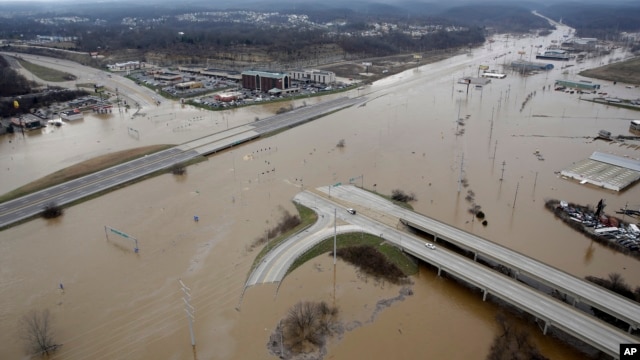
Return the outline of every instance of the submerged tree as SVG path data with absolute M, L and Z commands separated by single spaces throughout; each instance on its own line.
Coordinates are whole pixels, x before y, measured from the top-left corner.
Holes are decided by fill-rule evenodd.
M 498 313 L 496 316 L 496 320 L 503 333 L 496 336 L 491 346 L 490 351 L 486 359 L 489 360 L 549 360 L 540 353 L 533 343 L 527 331 L 515 325 L 508 320 L 504 314 Z
M 48 355 L 62 345 L 56 343 L 54 339 L 53 331 L 51 328 L 51 317 L 47 308 L 46 310 L 38 311 L 34 310 L 22 317 L 19 324 L 20 338 L 24 341 L 26 350 L 28 354 L 33 354 Z
M 175 175 L 182 175 L 186 174 L 186 168 L 184 164 L 180 163 L 174 163 L 170 168 L 171 173 Z
M 312 351 L 325 345 L 327 335 L 328 336 L 332 334 L 332 328 L 336 321 L 338 309 L 330 306 L 324 302 L 313 302 L 306 301 L 299 302 L 289 309 L 287 316 L 284 321 L 283 328 L 284 345 L 291 351 L 295 353 L 302 353 Z
M 43 210 L 42 215 L 44 218 L 49 219 L 55 218 L 60 216 L 63 214 L 63 210 L 61 206 L 54 202 L 50 202 L 45 205 Z

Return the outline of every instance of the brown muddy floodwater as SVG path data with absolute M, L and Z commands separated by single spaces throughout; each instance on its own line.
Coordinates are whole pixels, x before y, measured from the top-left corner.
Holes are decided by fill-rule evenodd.
M 548 38 L 500 38 L 489 47 L 397 75 L 348 95 L 367 95 L 366 106 L 350 108 L 280 134 L 233 149 L 189 168 L 186 177 L 165 174 L 68 208 L 62 218 L 52 221 L 38 219 L 0 232 L 0 359 L 19 359 L 25 357 L 16 329 L 19 318 L 31 309 L 49 309 L 53 315 L 56 340 L 64 344 L 54 359 L 193 359 L 179 278 L 191 289 L 198 359 L 273 359 L 266 348 L 270 333 L 291 306 L 300 300 L 333 301 L 333 268 L 330 257 L 320 256 L 289 275 L 281 284 L 258 285 L 243 292 L 243 285 L 257 250 L 248 251 L 250 243 L 278 220 L 281 209 L 296 211 L 290 200 L 299 191 L 362 177 L 363 186 L 386 194 L 397 188 L 417 194 L 416 210 L 533 257 L 579 277 L 619 272 L 632 287 L 640 285 L 640 262 L 593 243 L 564 225 L 542 206 L 547 197 L 591 205 L 604 197 L 609 213 L 626 205 L 637 208 L 640 189 L 638 185 L 618 194 L 560 179 L 556 172 L 598 150 L 638 158 L 639 150 L 591 139 L 601 129 L 625 135 L 634 112 L 581 101 L 578 95 L 555 92 L 547 87 L 560 78 L 576 78 L 578 70 L 624 56 L 621 52 L 570 67 L 566 76 L 558 63 L 551 72 L 525 77 L 513 73 L 478 90 L 453 83 L 462 75 L 473 75 L 482 63 L 495 68 L 516 58 L 518 50 L 548 43 L 567 31 L 563 27 Z M 397 297 L 400 287 L 360 278 L 350 265 L 337 263 L 336 303 L 349 330 L 329 343 L 326 359 L 393 358 L 484 359 L 497 330 L 494 318 L 500 307 L 425 267 L 413 279 L 414 295 L 375 312 L 377 301 Z M 153 143 L 178 143 L 211 132 L 266 116 L 273 111 L 258 107 L 215 114 L 165 103 L 157 109 L 142 109 L 146 115 L 133 118 L 118 114 L 103 119 L 94 117 L 40 134 L 0 138 L 4 191 L 48 173 L 97 154 Z M 546 356 L 553 359 L 582 359 L 583 355 L 528 324 L 534 340 Z M 639 90 L 598 80 L 610 95 L 637 99 Z M 135 254 L 130 243 L 112 236 L 107 239 L 105 225 L 124 231 L 139 240 L 140 254 Z M 469 193 L 487 215 L 487 228 L 471 220 Z M 460 167 L 468 185 L 459 189 Z M 345 148 L 335 148 L 340 139 L 345 139 Z M 537 150 L 545 157 L 543 162 L 532 153 Z M 129 133 L 134 126 L 141 136 Z

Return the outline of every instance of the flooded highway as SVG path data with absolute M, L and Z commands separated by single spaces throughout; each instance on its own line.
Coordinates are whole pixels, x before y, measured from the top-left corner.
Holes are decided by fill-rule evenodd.
M 249 246 L 277 222 L 283 210 L 296 212 L 291 200 L 300 190 L 349 181 L 387 195 L 394 189 L 415 193 L 414 210 L 532 257 L 578 277 L 620 273 L 633 288 L 640 285 L 640 262 L 592 242 L 557 220 L 543 206 L 548 197 L 589 205 L 605 198 L 607 214 L 626 206 L 637 208 L 640 189 L 636 184 L 620 194 L 560 178 L 558 171 L 599 151 L 638 159 L 640 152 L 633 147 L 592 139 L 601 129 L 624 135 L 637 112 L 580 100 L 581 95 L 552 91 L 555 79 L 580 79 L 578 71 L 627 56 L 623 49 L 583 62 L 554 63 L 555 69 L 526 77 L 501 67 L 568 32 L 562 27 L 546 38 L 517 38 L 500 36 L 483 48 L 433 64 L 427 64 L 347 93 L 353 97 L 365 94 L 369 100 L 364 106 L 352 107 L 282 133 L 221 153 L 188 168 L 187 176 L 161 175 L 68 208 L 59 220 L 38 219 L 0 232 L 0 358 L 19 359 L 25 355 L 16 330 L 20 317 L 31 310 L 50 309 L 56 341 L 63 344 L 53 359 L 185 359 L 193 357 L 179 279 L 190 287 L 195 315 L 194 329 L 198 359 L 276 359 L 266 351 L 270 333 L 292 305 L 301 300 L 333 302 L 333 266 L 331 256 L 320 256 L 289 274 L 282 283 L 243 288 L 256 252 Z M 379 309 L 378 300 L 398 298 L 400 287 L 365 278 L 344 262 L 337 262 L 335 301 L 346 330 L 328 343 L 326 358 L 438 358 L 457 359 L 484 358 L 499 329 L 494 319 L 500 307 L 424 266 L 413 280 L 413 294 Z M 87 115 L 84 120 L 46 131 L 0 137 L 3 193 L 79 161 L 113 151 L 159 143 L 176 144 L 273 114 L 278 108 L 263 105 L 214 113 L 164 101 L 160 106 L 143 108 L 138 116 L 116 112 L 107 116 Z M 532 325 L 524 323 L 542 354 L 553 359 L 583 359 L 584 355 Z M 462 76 L 476 76 L 481 64 L 508 75 L 478 89 L 457 83 Z M 639 89 L 594 79 L 610 97 L 639 98 Z M 107 235 L 105 225 L 129 234 L 139 240 L 140 253 L 135 254 L 128 240 Z M 468 210 L 475 204 L 486 214 L 487 227 L 475 221 Z M 296 100 L 296 106 L 318 100 Z M 343 138 L 345 147 L 335 146 Z

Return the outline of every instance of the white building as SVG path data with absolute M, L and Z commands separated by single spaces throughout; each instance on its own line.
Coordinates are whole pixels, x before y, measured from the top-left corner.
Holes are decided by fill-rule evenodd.
M 139 69 L 145 66 L 139 61 L 128 61 L 128 62 L 112 64 L 107 65 L 108 69 L 112 71 L 121 71 Z
M 303 82 L 307 82 L 323 84 L 331 84 L 335 83 L 335 73 L 329 71 L 313 70 L 293 70 L 288 72 L 291 79 Z

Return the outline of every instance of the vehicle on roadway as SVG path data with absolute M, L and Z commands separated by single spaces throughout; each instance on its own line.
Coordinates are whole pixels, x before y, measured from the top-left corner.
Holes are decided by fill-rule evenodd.
M 356 210 L 352 208 L 348 208 L 347 211 L 348 212 L 353 215 L 357 214 L 356 213 Z
M 431 250 L 435 250 L 436 248 L 436 246 L 434 244 L 430 243 L 425 243 L 425 246 Z

